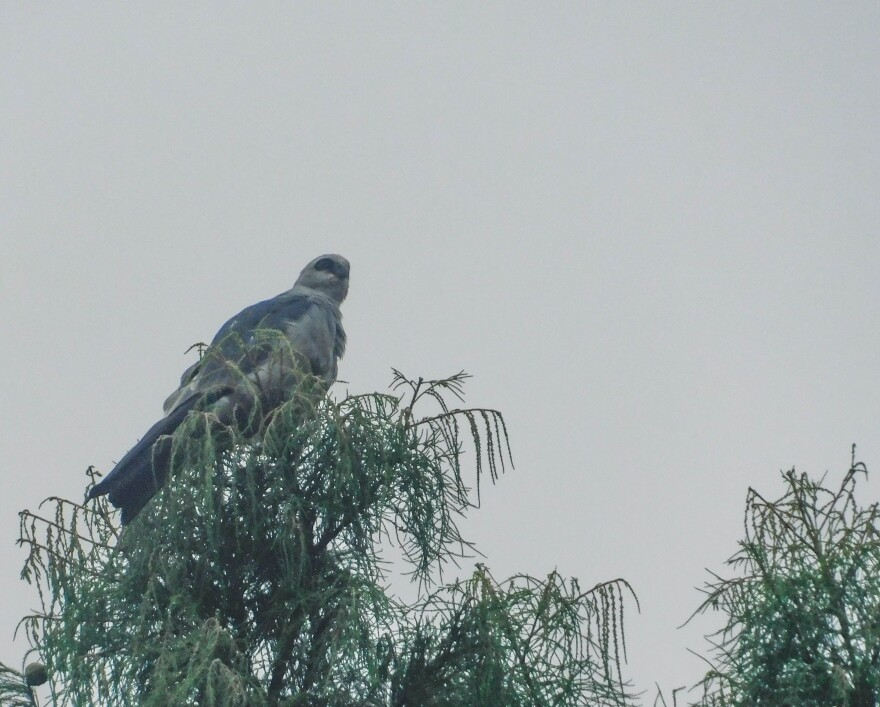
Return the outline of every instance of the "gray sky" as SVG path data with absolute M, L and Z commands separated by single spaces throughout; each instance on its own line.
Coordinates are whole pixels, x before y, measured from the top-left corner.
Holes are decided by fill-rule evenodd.
M 289 288 L 304 263 L 323 252 L 341 252 L 353 262 L 351 292 L 343 308 L 350 345 L 339 371 L 353 393 L 386 389 L 392 366 L 425 378 L 469 370 L 468 403 L 501 409 L 510 428 L 516 468 L 483 494 L 483 506 L 465 526 L 496 576 L 557 570 L 588 585 L 621 576 L 633 583 L 643 609 L 628 615 L 629 674 L 642 689 L 692 683 L 705 667 L 685 649 L 706 650 L 700 634 L 721 624 L 718 616 L 677 631 L 702 598 L 694 589 L 736 549 L 748 485 L 777 496 L 783 467 L 841 476 L 854 441 L 869 468 L 880 468 L 880 325 L 880 4 L 860 3 L 471 4 L 7 3 L 0 4 L 0 307 L 2 386 L 0 545 L 6 571 L 0 575 L 0 660 L 18 666 L 25 645 L 10 642 L 15 621 L 37 602 L 34 592 L 18 579 L 17 512 L 53 494 L 79 499 L 89 463 L 107 471 L 161 413 L 161 403 L 190 361 L 183 353 L 246 305 Z M 863 502 L 877 500 L 877 482 L 862 487 Z

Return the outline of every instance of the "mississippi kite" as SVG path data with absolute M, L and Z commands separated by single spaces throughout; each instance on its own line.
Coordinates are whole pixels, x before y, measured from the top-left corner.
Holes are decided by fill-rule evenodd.
M 208 413 L 225 426 L 233 423 L 254 434 L 266 416 L 292 396 L 304 372 L 318 378 L 325 390 L 336 378 L 338 360 L 343 356 L 346 340 L 339 307 L 348 292 L 350 264 L 341 255 L 324 255 L 313 260 L 303 269 L 292 289 L 242 310 L 223 325 L 200 360 L 184 372 L 179 388 L 164 402 L 164 418 L 155 423 L 104 479 L 90 490 L 87 500 L 107 493 L 113 506 L 121 509 L 123 526 L 131 521 L 164 483 L 170 463 L 169 437 L 193 410 Z

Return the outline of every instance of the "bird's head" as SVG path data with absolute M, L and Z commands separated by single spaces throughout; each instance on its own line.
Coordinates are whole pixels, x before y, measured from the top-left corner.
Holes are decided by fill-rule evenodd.
M 326 295 L 339 304 L 344 300 L 348 292 L 350 265 L 348 260 L 342 256 L 337 254 L 321 255 L 311 261 L 302 271 L 294 285 L 316 290 Z

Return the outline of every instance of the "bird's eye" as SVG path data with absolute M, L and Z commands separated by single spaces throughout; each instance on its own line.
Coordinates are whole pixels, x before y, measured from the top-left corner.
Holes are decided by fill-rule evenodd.
M 318 271 L 328 271 L 333 272 L 335 265 L 332 259 L 328 258 L 322 258 L 316 262 L 314 268 Z

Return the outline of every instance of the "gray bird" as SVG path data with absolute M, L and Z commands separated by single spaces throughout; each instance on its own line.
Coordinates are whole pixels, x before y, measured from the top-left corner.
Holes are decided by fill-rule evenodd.
M 122 511 L 122 525 L 128 524 L 164 484 L 170 464 L 170 446 L 168 438 L 182 423 L 191 411 L 207 412 L 223 425 L 235 424 L 252 434 L 258 430 L 266 416 L 292 396 L 304 373 L 316 376 L 325 391 L 336 378 L 338 361 L 343 355 L 346 341 L 339 308 L 348 291 L 350 264 L 343 256 L 333 254 L 317 257 L 305 267 L 290 290 L 246 308 L 223 324 L 199 361 L 184 372 L 179 388 L 164 402 L 165 416 L 150 428 L 139 442 L 120 460 L 109 474 L 89 491 L 87 500 L 107 493 L 111 503 Z

